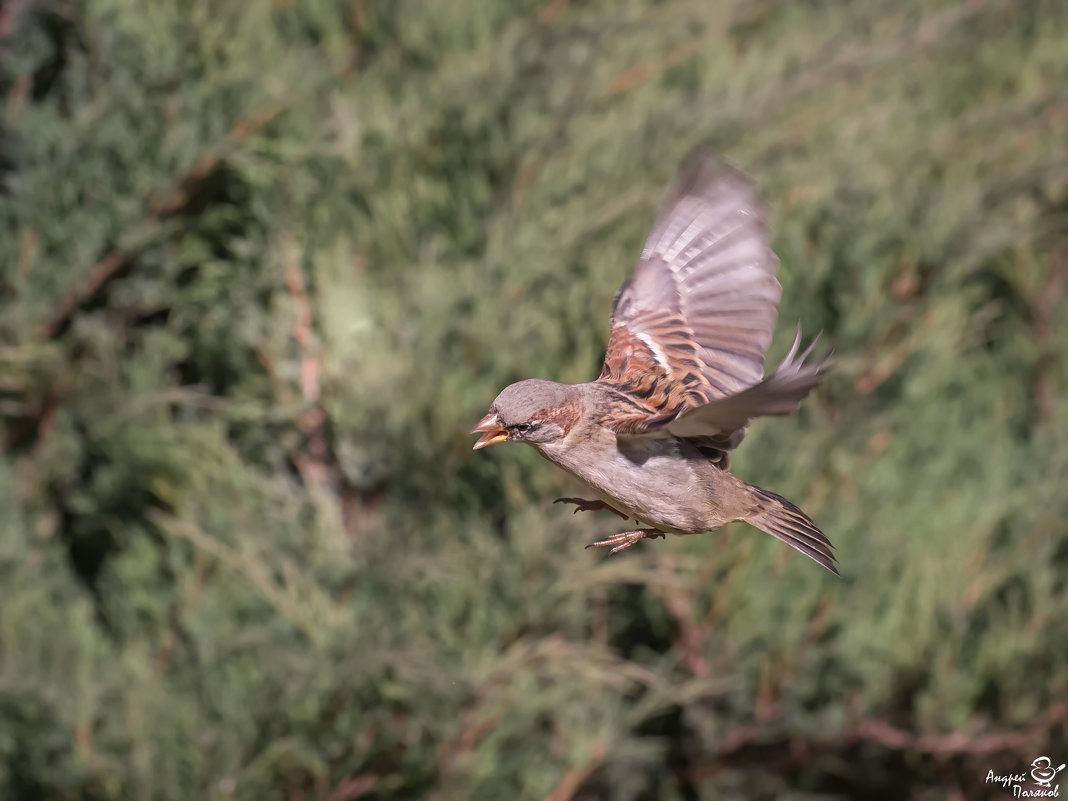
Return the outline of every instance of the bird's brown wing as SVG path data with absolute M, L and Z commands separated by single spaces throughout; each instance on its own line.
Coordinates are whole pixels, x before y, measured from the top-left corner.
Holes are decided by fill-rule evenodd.
M 824 366 L 829 354 L 808 360 L 819 339 L 818 335 L 801 355 L 797 355 L 801 340 L 800 326 L 791 350 L 773 374 L 762 381 L 742 391 L 695 408 L 689 408 L 674 416 L 648 419 L 636 432 L 648 432 L 660 429 L 673 436 L 684 438 L 694 438 L 707 445 L 724 450 L 734 449 L 743 437 L 750 420 L 756 417 L 789 415 L 797 411 L 801 401 L 822 379 Z
M 735 168 L 706 158 L 698 160 L 686 173 L 646 242 L 637 270 L 619 291 L 612 310 L 612 329 L 600 378 L 607 402 L 602 423 L 619 434 L 639 433 L 663 426 L 688 411 L 730 398 L 758 384 L 763 377 L 764 359 L 776 320 L 781 288 L 775 277 L 779 261 L 771 250 L 764 210 L 749 179 Z M 724 432 L 717 424 L 709 434 L 717 447 L 735 447 L 745 431 Z

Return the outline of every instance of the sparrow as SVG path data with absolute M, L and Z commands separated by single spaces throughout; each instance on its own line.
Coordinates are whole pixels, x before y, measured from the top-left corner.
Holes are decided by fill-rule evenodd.
M 810 358 L 819 336 L 799 355 L 801 327 L 787 356 L 770 376 L 764 377 L 765 355 L 772 338 L 782 288 L 776 278 L 779 261 L 771 249 L 766 212 L 749 177 L 726 162 L 701 156 L 685 171 L 644 245 L 636 271 L 617 293 L 611 312 L 611 329 L 602 371 L 596 381 L 571 386 L 537 378 L 517 382 L 503 389 L 472 432 L 480 434 L 475 450 L 503 441 L 525 443 L 587 485 L 595 498 L 559 498 L 554 502 L 576 504 L 575 512 L 605 510 L 635 521 L 638 527 L 587 545 L 621 551 L 644 539 L 709 532 L 741 519 L 782 541 L 838 575 L 830 541 L 799 507 L 777 494 L 740 480 L 729 471 L 729 453 L 741 443 L 753 417 L 794 414 L 805 396 L 820 382 L 826 357 Z

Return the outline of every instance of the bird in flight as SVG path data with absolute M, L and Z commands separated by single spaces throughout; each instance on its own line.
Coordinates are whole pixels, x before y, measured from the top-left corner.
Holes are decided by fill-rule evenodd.
M 472 433 L 481 434 L 473 449 L 504 441 L 526 443 L 589 486 L 595 499 L 561 498 L 556 501 L 577 505 L 575 511 L 605 510 L 635 521 L 638 527 L 590 544 L 620 551 L 644 539 L 707 532 L 741 519 L 782 541 L 837 574 L 831 542 L 801 509 L 777 494 L 742 481 L 729 472 L 728 453 L 740 444 L 753 417 L 794 414 L 805 396 L 820 382 L 825 357 L 810 359 L 815 341 L 799 355 L 801 327 L 787 356 L 771 375 L 764 377 L 765 354 L 770 343 L 781 292 L 765 211 L 751 182 L 738 168 L 703 156 L 686 171 L 645 243 L 636 271 L 616 295 L 611 314 L 611 331 L 601 375 L 595 382 L 570 385 L 532 378 L 505 387 Z

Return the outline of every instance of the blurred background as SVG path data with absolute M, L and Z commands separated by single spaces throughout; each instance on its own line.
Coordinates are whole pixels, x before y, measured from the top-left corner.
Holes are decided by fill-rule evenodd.
M 1068 761 L 1068 305 L 1068 6 L 1054 0 L 904 0 L 895 3 L 671 0 L 189 0 L 3 0 L 0 16 L 0 799 L 629 800 L 721 799 L 960 799 L 1013 797 L 988 773 L 1029 775 L 1034 758 Z M 733 460 L 735 473 L 800 503 L 837 544 L 841 579 L 749 526 L 643 544 L 614 557 L 582 549 L 619 521 L 550 504 L 582 489 L 526 447 L 472 452 L 469 431 L 504 384 L 531 375 L 575 383 L 598 375 L 613 294 L 632 268 L 661 201 L 688 155 L 699 148 L 728 157 L 751 172 L 771 206 L 784 293 L 771 360 L 782 358 L 799 320 L 836 350 L 834 371 L 794 418 L 759 422 Z

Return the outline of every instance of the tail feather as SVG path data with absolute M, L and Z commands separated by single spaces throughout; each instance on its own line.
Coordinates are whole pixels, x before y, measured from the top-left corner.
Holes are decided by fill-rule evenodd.
M 775 493 L 750 485 L 758 507 L 745 520 L 751 524 L 782 541 L 809 557 L 835 574 L 839 575 L 836 565 L 831 542 L 808 516 L 794 504 Z

